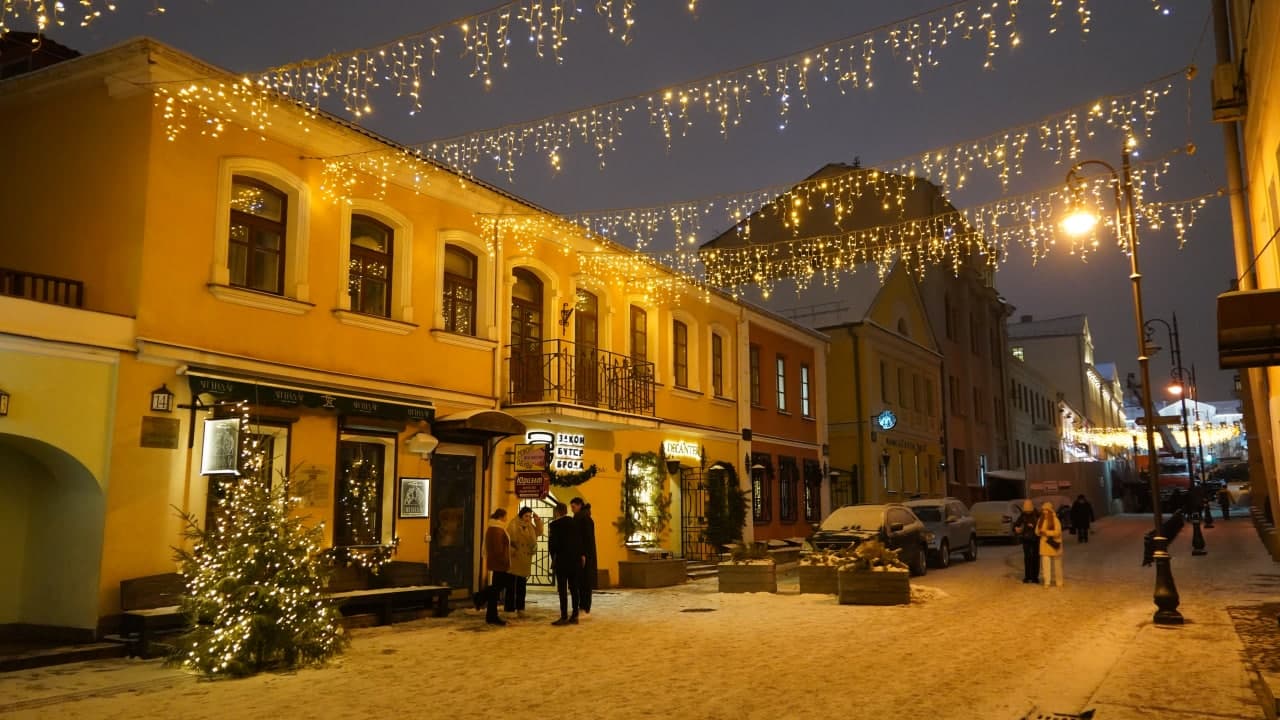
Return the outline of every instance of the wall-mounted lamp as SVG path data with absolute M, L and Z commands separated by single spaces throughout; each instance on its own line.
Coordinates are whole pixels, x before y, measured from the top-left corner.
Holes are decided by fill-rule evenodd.
M 9 411 L 10 398 L 10 394 L 0 389 L 0 417 L 7 416 Z
M 756 463 L 750 466 L 752 470 L 766 470 L 767 468 L 764 464 Z
M 560 323 L 562 330 L 562 336 L 566 334 L 568 325 L 573 314 L 576 308 L 564 302 L 560 311 Z
M 666 466 L 668 474 L 674 475 L 678 473 L 681 468 L 681 464 L 679 460 L 666 460 Z
M 717 462 L 708 468 L 709 471 L 715 471 L 728 469 L 722 463 Z
M 154 412 L 169 412 L 173 411 L 175 394 L 166 387 L 168 386 L 163 383 L 161 387 L 151 392 L 150 409 Z
M 434 436 L 426 432 L 418 432 L 409 438 L 406 444 L 406 450 L 410 453 L 418 455 L 424 458 L 429 458 L 434 451 L 438 446 L 440 441 Z
M 891 454 L 887 451 L 882 452 L 882 462 L 884 467 L 887 472 L 891 462 Z

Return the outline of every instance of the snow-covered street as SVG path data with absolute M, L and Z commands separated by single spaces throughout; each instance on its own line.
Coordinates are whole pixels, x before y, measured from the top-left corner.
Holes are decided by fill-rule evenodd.
M 0 714 L 36 718 L 249 718 L 488 717 L 515 712 L 526 717 L 656 718 L 949 718 L 1011 720 L 1040 712 L 1074 713 L 1096 707 L 1096 718 L 1261 718 L 1227 608 L 1276 600 L 1276 571 L 1247 520 L 1240 517 L 1205 531 L 1210 555 L 1193 559 L 1189 524 L 1171 548 L 1186 626 L 1173 628 L 1151 626 L 1153 571 L 1141 566 L 1141 538 L 1151 521 L 1143 515 L 1102 520 L 1088 545 L 1067 541 L 1065 589 L 1022 585 L 1019 548 L 983 545 L 976 563 L 961 562 L 914 580 L 916 603 L 898 607 L 839 606 L 831 596 L 799 595 L 793 575 L 775 595 L 719 595 L 714 579 L 669 589 L 607 591 L 598 596 L 592 615 L 576 627 L 554 627 L 556 598 L 543 590 L 534 595 L 531 617 L 494 629 L 469 610 L 390 627 L 356 630 L 348 653 L 328 668 L 231 681 L 202 682 L 153 661 L 100 661 L 0 675 Z

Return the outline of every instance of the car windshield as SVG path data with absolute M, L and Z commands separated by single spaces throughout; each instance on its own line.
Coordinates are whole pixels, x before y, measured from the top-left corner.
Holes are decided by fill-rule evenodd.
M 923 522 L 942 522 L 942 512 L 941 508 L 934 506 L 913 506 L 911 508 L 917 517 Z
M 879 506 L 846 506 L 836 510 L 822 522 L 821 529 L 831 531 L 859 530 L 874 531 L 879 530 L 883 508 Z

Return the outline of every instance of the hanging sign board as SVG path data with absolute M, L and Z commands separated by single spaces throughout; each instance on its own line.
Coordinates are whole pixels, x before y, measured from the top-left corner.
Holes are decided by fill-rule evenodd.
M 517 444 L 514 449 L 513 458 L 514 470 L 518 473 L 539 473 L 547 469 L 550 446 L 539 443 L 530 443 L 526 444 Z
M 546 497 L 549 492 L 549 476 L 544 472 L 520 472 L 516 474 L 515 485 L 515 493 L 517 498 L 524 499 L 541 499 Z
M 685 459 L 697 462 L 701 461 L 701 449 L 698 443 L 678 440 L 665 440 L 663 443 L 663 453 L 669 459 Z

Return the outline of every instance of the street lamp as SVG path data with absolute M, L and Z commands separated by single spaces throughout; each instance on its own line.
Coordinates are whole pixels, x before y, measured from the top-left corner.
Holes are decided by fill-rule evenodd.
M 1152 497 L 1154 529 L 1152 541 L 1153 556 L 1156 566 L 1156 578 L 1153 599 L 1157 609 L 1153 619 L 1156 624 L 1181 624 L 1184 617 L 1176 610 L 1180 601 L 1172 573 L 1167 549 L 1168 541 L 1163 535 L 1159 493 L 1159 467 L 1155 445 L 1155 422 L 1144 321 L 1138 253 L 1137 221 L 1131 172 L 1130 153 L 1136 141 L 1130 137 L 1122 151 L 1121 173 L 1108 163 L 1100 160 L 1087 160 L 1076 163 L 1067 174 L 1066 181 L 1073 198 L 1073 207 L 1061 224 L 1062 231 L 1077 236 L 1092 231 L 1098 223 L 1098 214 L 1088 212 L 1083 202 L 1083 179 L 1078 175 L 1082 169 L 1091 165 L 1102 167 L 1110 173 L 1115 196 L 1115 228 L 1120 239 L 1127 244 L 1130 263 L 1138 356 L 1143 392 L 1143 405 Z

